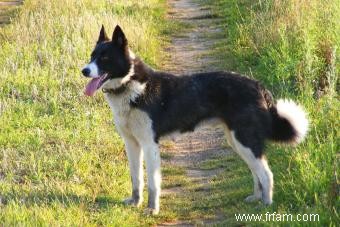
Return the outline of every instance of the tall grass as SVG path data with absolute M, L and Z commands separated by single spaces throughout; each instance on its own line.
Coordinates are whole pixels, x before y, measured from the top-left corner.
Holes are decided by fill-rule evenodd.
M 160 49 L 162 42 L 160 35 L 165 26 L 164 16 L 165 6 L 163 0 L 109 0 L 66 0 L 60 1 L 26 0 L 15 18 L 10 25 L 0 28 L 0 191 L 0 224 L 5 225 L 23 224 L 38 225 L 77 225 L 100 224 L 131 225 L 138 222 L 141 214 L 138 210 L 124 207 L 120 201 L 124 196 L 128 196 L 130 187 L 127 166 L 123 150 L 123 145 L 117 134 L 111 121 L 112 116 L 100 93 L 93 99 L 84 98 L 83 89 L 87 81 L 81 76 L 80 69 L 89 59 L 90 53 L 97 39 L 101 25 L 104 24 L 108 31 L 112 32 L 116 24 L 120 24 L 129 39 L 131 48 L 151 65 L 156 65 L 159 59 L 156 54 Z M 152 219 L 143 218 L 141 224 L 152 223 Z
M 336 60 L 336 48 L 339 44 L 339 16 L 340 10 L 337 1 L 300 1 L 287 0 L 283 1 L 258 1 L 250 5 L 246 3 L 242 4 L 237 4 L 238 10 L 246 9 L 247 13 L 243 16 L 240 10 L 235 16 L 239 16 L 237 24 L 237 32 L 231 29 L 229 33 L 237 44 L 237 48 L 235 52 L 238 57 L 243 57 L 262 71 L 273 72 L 272 77 L 264 76 L 264 80 L 274 88 L 273 84 L 279 82 L 285 84 L 289 81 L 294 83 L 288 85 L 290 89 L 296 89 L 306 94 L 310 95 L 319 92 L 335 95 L 336 79 L 336 63 L 339 64 Z M 287 91 L 287 87 L 279 89 Z M 322 94 L 314 94 L 319 96 Z
M 215 9 L 224 20 L 226 40 L 219 44 L 216 55 L 222 55 L 226 60 L 223 64 L 225 68 L 245 73 L 262 81 L 268 88 L 272 90 L 276 98 L 284 97 L 294 99 L 306 108 L 310 122 L 310 130 L 306 141 L 297 147 L 293 148 L 272 145 L 267 148 L 267 153 L 276 179 L 274 199 L 276 203 L 275 210 L 280 212 L 309 213 L 319 213 L 323 224 L 334 225 L 339 218 L 339 178 L 339 169 L 338 162 L 340 146 L 339 135 L 339 79 L 340 9 L 339 1 L 335 0 L 320 1 L 316 0 L 301 1 L 297 0 L 261 0 L 253 1 L 247 0 L 239 1 L 219 0 L 211 2 Z

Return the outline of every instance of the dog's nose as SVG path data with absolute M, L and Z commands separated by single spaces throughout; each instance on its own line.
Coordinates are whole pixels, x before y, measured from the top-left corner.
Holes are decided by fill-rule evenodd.
M 82 73 L 85 77 L 89 77 L 91 72 L 92 71 L 88 68 L 84 68 L 82 71 Z

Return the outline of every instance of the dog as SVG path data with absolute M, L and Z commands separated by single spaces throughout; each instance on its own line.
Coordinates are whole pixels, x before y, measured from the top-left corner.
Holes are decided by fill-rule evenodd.
M 272 203 L 273 189 L 273 176 L 263 152 L 265 141 L 269 140 L 291 144 L 300 143 L 306 136 L 308 129 L 308 121 L 305 113 L 301 107 L 292 101 L 281 99 L 275 102 L 270 92 L 257 81 L 232 72 L 212 72 L 178 76 L 168 73 L 154 70 L 146 64 L 129 49 L 127 39 L 121 27 L 117 25 L 110 40 L 102 26 L 97 43 L 91 55 L 91 60 L 82 70 L 82 75 L 92 79 L 87 85 L 84 92 L 88 96 L 93 96 L 98 89 L 102 89 L 106 99 L 113 113 L 113 118 L 118 132 L 124 141 L 129 164 L 132 183 L 132 195 L 125 200 L 125 204 L 139 206 L 143 200 L 142 194 L 144 185 L 143 174 L 143 158 L 146 164 L 148 188 L 148 204 L 146 210 L 150 215 L 158 214 L 160 206 L 161 182 L 161 163 L 159 147 L 159 141 L 162 136 L 175 132 L 181 133 L 194 131 L 197 125 L 205 121 L 216 120 L 223 126 L 227 141 L 247 164 L 252 173 L 254 184 L 254 193 L 245 199 L 249 202 L 262 199 L 263 203 L 268 205 Z

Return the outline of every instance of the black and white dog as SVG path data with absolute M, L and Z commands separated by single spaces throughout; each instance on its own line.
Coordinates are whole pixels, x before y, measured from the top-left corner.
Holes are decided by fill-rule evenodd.
M 131 197 L 125 200 L 125 203 L 137 206 L 142 203 L 143 181 L 143 155 L 146 164 L 148 187 L 148 212 L 156 215 L 159 211 L 159 199 L 161 191 L 161 180 L 159 140 L 162 136 L 174 132 L 182 132 L 193 131 L 198 124 L 211 119 L 217 120 L 225 129 L 225 134 L 228 141 L 233 148 L 247 164 L 252 172 L 254 183 L 254 194 L 247 197 L 245 201 L 254 201 L 260 199 L 266 204 L 272 204 L 273 175 L 263 154 L 264 144 L 267 139 L 280 142 L 295 144 L 302 141 L 308 131 L 308 121 L 303 110 L 292 101 L 286 100 L 274 101 L 270 92 L 263 87 L 259 82 L 237 74 L 228 72 L 216 72 L 202 73 L 184 76 L 177 76 L 167 73 L 155 71 L 144 63 L 129 50 L 127 40 L 121 28 L 117 25 L 110 40 L 102 26 L 98 41 L 91 55 L 91 62 L 82 69 L 83 75 L 92 79 L 85 88 L 85 94 L 91 96 L 101 87 L 112 110 L 116 127 L 124 141 L 129 163 L 133 188 Z

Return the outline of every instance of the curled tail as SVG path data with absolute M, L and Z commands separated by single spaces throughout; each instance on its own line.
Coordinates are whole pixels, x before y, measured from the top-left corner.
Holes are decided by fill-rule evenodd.
M 272 132 L 270 138 L 275 141 L 295 144 L 299 143 L 303 140 L 307 133 L 308 129 L 308 121 L 306 117 L 306 114 L 303 109 L 294 102 L 290 100 L 285 100 L 281 99 L 277 101 L 276 105 L 271 106 L 270 110 L 272 118 Z

